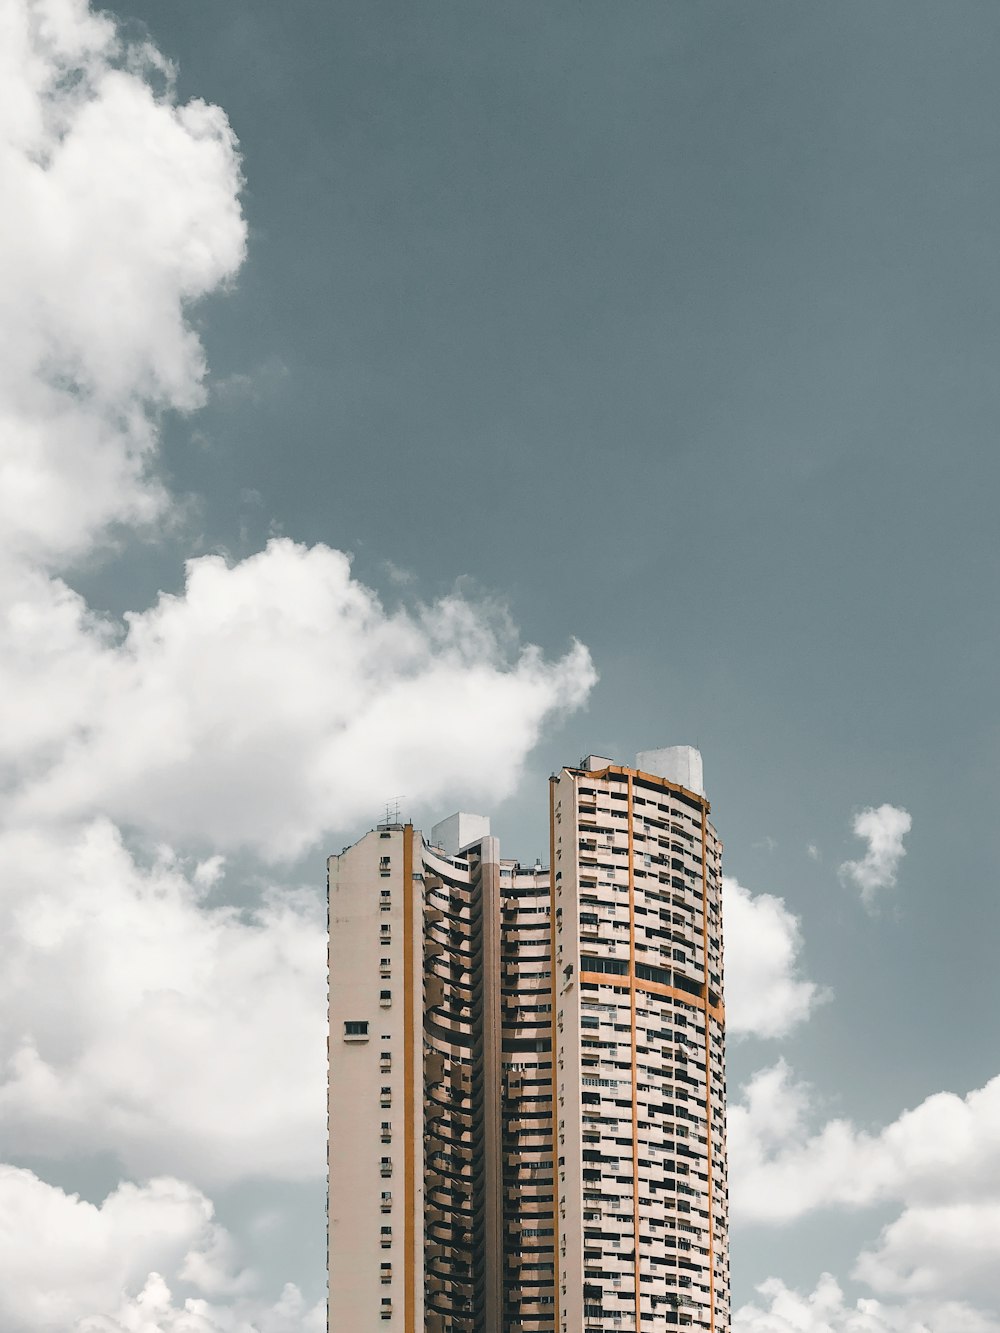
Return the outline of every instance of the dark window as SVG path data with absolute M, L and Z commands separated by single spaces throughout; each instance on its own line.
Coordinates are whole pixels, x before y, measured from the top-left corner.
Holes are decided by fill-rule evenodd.
M 346 1020 L 344 1026 L 344 1036 L 367 1036 L 369 1025 L 367 1021 L 357 1020 Z

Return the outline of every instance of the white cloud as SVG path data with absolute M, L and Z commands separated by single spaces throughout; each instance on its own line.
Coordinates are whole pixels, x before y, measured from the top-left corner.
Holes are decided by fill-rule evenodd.
M 863 1298 L 853 1301 L 846 1298 L 840 1286 L 829 1273 L 824 1273 L 811 1293 L 802 1293 L 790 1288 L 777 1278 L 771 1278 L 756 1288 L 763 1301 L 750 1303 L 733 1312 L 733 1333 L 1000 1333 L 1000 1322 L 961 1301 L 909 1302 L 904 1305 L 887 1305 L 878 1300 Z
M 240 178 L 234 138 L 222 110 L 199 101 L 178 105 L 169 88 L 169 71 L 153 49 L 123 47 L 110 20 L 92 14 L 83 0 L 25 0 L 4 5 L 0 31 L 0 194 L 19 203 L 0 215 L 0 282 L 5 294 L 0 334 L 0 524 L 7 552 L 55 561 L 85 551 L 117 522 L 148 522 L 164 511 L 164 491 L 149 469 L 156 446 L 156 413 L 167 407 L 190 409 L 202 401 L 205 366 L 200 342 L 186 318 L 189 305 L 234 275 L 244 257 L 245 229 L 238 201 Z
M 275 539 L 264 551 L 231 567 L 216 556 L 190 561 L 185 594 L 162 597 L 150 611 L 129 615 L 125 639 L 116 640 L 114 626 L 93 622 L 81 601 L 59 584 L 34 580 L 8 616 L 4 647 L 13 683 L 0 708 L 11 717 L 7 756 L 26 777 L 23 790 L 6 804 L 8 819 L 71 819 L 97 811 L 158 836 L 228 848 L 248 845 L 271 857 L 292 856 L 328 832 L 376 815 L 387 793 L 405 793 L 425 809 L 452 798 L 494 801 L 513 790 L 524 759 L 552 712 L 581 704 L 596 677 L 587 651 L 578 643 L 560 661 L 546 662 L 535 647 L 516 648 L 508 625 L 491 609 L 455 595 L 412 611 L 385 612 L 374 594 L 351 577 L 348 558 L 338 551 Z M 49 701 L 64 686 L 55 710 Z
M 772 1038 L 787 1035 L 794 1027 L 808 1019 L 816 1004 L 827 998 L 829 993 L 799 975 L 800 923 L 780 898 L 767 894 L 754 895 L 732 877 L 723 878 L 723 900 L 727 1026 L 730 1034 Z
M 30 1171 L 0 1164 L 0 1325 L 6 1333 L 223 1333 L 320 1333 L 325 1327 L 325 1304 L 308 1307 L 297 1289 L 289 1283 L 275 1302 L 260 1294 L 257 1274 L 241 1265 L 237 1246 L 230 1234 L 213 1220 L 213 1204 L 201 1191 L 177 1179 L 161 1176 L 141 1185 L 123 1181 L 98 1206 L 43 1181 Z M 174 1304 L 168 1284 L 197 1292 Z
M 997 1271 L 998 1238 L 1000 1234 L 1000 1190 L 994 1198 L 960 1203 L 921 1205 L 905 1209 L 900 1217 L 883 1229 L 876 1247 L 860 1254 L 853 1274 L 877 1292 L 914 1298 L 936 1297 L 957 1290 L 1000 1308 L 1000 1275 Z
M 142 1186 L 123 1182 L 98 1207 L 44 1182 L 31 1172 L 6 1165 L 0 1167 L 0 1321 L 5 1333 L 63 1333 L 86 1315 L 116 1309 L 123 1290 L 142 1288 L 151 1270 L 170 1272 L 209 1295 L 236 1294 L 253 1284 L 253 1275 L 239 1267 L 230 1236 L 213 1221 L 212 1203 L 198 1190 L 176 1179 L 156 1178 Z
M 325 1165 L 325 911 L 318 893 L 272 892 L 254 912 L 204 905 L 205 882 L 163 852 L 151 865 L 139 866 L 106 820 L 73 830 L 24 830 L 0 834 L 0 929 L 6 958 L 0 973 L 0 1134 L 7 1152 L 55 1157 L 102 1151 L 113 1153 L 139 1177 L 167 1172 L 205 1183 L 228 1182 L 247 1176 L 321 1180 Z
M 272 1304 L 261 1300 L 240 1299 L 226 1306 L 220 1306 L 200 1298 L 188 1298 L 180 1305 L 176 1304 L 169 1287 L 160 1274 L 152 1273 L 137 1297 L 125 1296 L 114 1315 L 84 1318 L 73 1333 L 325 1333 L 327 1326 L 326 1304 L 321 1302 L 309 1308 L 294 1284 L 287 1284 L 278 1300 Z
M 906 1226 L 883 1237 L 882 1264 L 896 1251 L 901 1238 L 916 1236 L 930 1209 L 938 1213 L 942 1245 L 950 1227 L 967 1226 L 973 1214 L 962 1211 L 966 1206 L 989 1209 L 1000 1199 L 1000 1075 L 963 1098 L 948 1092 L 935 1093 L 876 1133 L 864 1132 L 847 1119 L 833 1119 L 813 1131 L 816 1108 L 811 1088 L 793 1080 L 787 1065 L 783 1061 L 754 1075 L 729 1111 L 728 1135 L 733 1214 L 738 1222 L 788 1222 L 819 1209 L 838 1206 L 858 1208 L 893 1200 L 915 1210 Z
M 758 1289 L 768 1301 L 743 1307 L 734 1320 L 734 1333 L 914 1333 L 953 1333 L 957 1329 L 1000 1333 L 1000 1327 L 984 1312 L 1000 1310 L 1000 1275 L 996 1263 L 996 1238 L 1000 1233 L 1000 1076 L 964 1098 L 937 1093 L 874 1134 L 859 1130 L 848 1120 L 833 1120 L 812 1131 L 817 1109 L 811 1088 L 793 1078 L 785 1061 L 756 1073 L 729 1112 L 728 1137 L 732 1215 L 737 1228 L 752 1223 L 788 1223 L 818 1210 L 834 1207 L 861 1208 L 888 1203 L 900 1204 L 900 1214 L 883 1228 L 875 1243 L 861 1252 L 851 1274 L 879 1295 L 900 1301 L 889 1306 L 870 1298 L 848 1303 L 828 1274 L 811 1295 L 794 1292 L 773 1278 Z M 955 1302 L 957 1294 L 977 1308 Z
M 844 862 L 840 868 L 841 877 L 854 882 L 861 891 L 862 900 L 867 907 L 873 907 L 878 891 L 895 885 L 898 865 L 905 853 L 903 838 L 912 826 L 911 815 L 905 810 L 885 803 L 877 808 L 868 808 L 854 817 L 853 828 L 855 835 L 866 840 L 869 846 L 862 860 Z
M 806 848 L 807 854 L 812 860 L 817 861 L 821 860 L 821 855 L 817 845 L 813 843 L 809 843 Z

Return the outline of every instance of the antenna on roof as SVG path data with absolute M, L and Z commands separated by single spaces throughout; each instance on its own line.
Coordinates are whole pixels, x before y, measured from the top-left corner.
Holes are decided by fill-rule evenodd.
M 401 796 L 392 799 L 386 802 L 385 815 L 385 823 L 388 825 L 400 823 L 400 802 L 405 798 Z

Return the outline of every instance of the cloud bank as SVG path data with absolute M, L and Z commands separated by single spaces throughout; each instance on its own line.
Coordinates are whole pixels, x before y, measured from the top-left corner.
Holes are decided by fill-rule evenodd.
M 317 1333 L 325 1327 L 325 1304 L 307 1310 L 297 1289 L 289 1285 L 274 1304 L 255 1294 L 256 1274 L 241 1265 L 234 1239 L 213 1220 L 213 1205 L 201 1191 L 171 1177 L 156 1178 L 141 1186 L 124 1182 L 96 1206 L 43 1181 L 31 1172 L 0 1165 L 0 1327 L 20 1333 L 168 1333 Z M 166 1279 L 193 1294 L 175 1305 Z
M 868 1298 L 849 1300 L 833 1277 L 825 1272 L 811 1293 L 801 1293 L 772 1278 L 757 1287 L 762 1303 L 752 1302 L 734 1312 L 733 1333 L 959 1333 L 1000 1333 L 1000 1324 L 963 1302 L 918 1302 L 899 1305 Z
M 883 1229 L 875 1245 L 860 1254 L 852 1274 L 879 1294 L 945 1303 L 957 1289 L 991 1309 L 1000 1306 L 1000 1280 L 995 1261 L 1000 1214 L 1000 1075 L 962 1098 L 946 1091 L 934 1094 L 875 1133 L 864 1131 L 845 1119 L 833 1119 L 814 1130 L 817 1106 L 811 1088 L 794 1080 L 785 1061 L 757 1072 L 730 1110 L 728 1126 L 732 1208 L 737 1223 L 787 1224 L 818 1210 L 833 1207 L 859 1209 L 889 1202 L 901 1205 L 900 1215 Z
M 150 835 L 230 849 L 246 846 L 272 859 L 293 856 L 325 835 L 365 818 L 374 823 L 386 793 L 405 792 L 423 807 L 460 796 L 494 802 L 513 790 L 525 756 L 554 712 L 580 706 L 596 678 L 588 653 L 580 644 L 551 664 L 534 648 L 519 649 L 510 626 L 490 608 L 453 596 L 410 611 L 385 612 L 374 593 L 353 579 L 344 553 L 276 539 L 262 552 L 230 567 L 218 556 L 189 561 L 185 592 L 127 617 L 127 630 L 93 619 L 80 599 L 63 586 L 30 581 L 13 605 L 3 645 L 12 687 L 0 710 L 11 718 L 5 756 L 22 780 L 7 799 L 7 814 L 20 820 L 75 819 L 98 811 Z M 58 691 L 60 702 L 55 715 L 47 702 Z

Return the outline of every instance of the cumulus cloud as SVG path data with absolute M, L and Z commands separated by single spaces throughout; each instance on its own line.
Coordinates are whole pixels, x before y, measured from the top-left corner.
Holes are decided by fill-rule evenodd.
M 72 829 L 0 833 L 0 930 L 5 941 L 5 966 L 0 972 L 0 1130 L 7 1152 L 58 1156 L 75 1152 L 113 1152 L 137 1176 L 168 1172 L 211 1184 L 247 1176 L 321 1180 L 325 1163 L 325 914 L 317 893 L 274 891 L 254 910 L 206 906 L 204 864 L 191 870 L 165 851 L 145 866 L 135 860 L 107 820 Z
M 830 994 L 799 974 L 801 941 L 800 923 L 781 899 L 769 894 L 754 895 L 734 878 L 723 878 L 723 907 L 725 927 L 725 963 L 727 1026 L 730 1034 L 773 1038 L 787 1035 L 792 1029 L 808 1019 L 816 1005 Z
M 1000 1333 L 1000 1322 L 962 1302 L 909 1302 L 904 1305 L 887 1305 L 878 1300 L 863 1298 L 853 1301 L 846 1298 L 840 1286 L 829 1273 L 824 1273 L 812 1293 L 802 1293 L 790 1288 L 777 1278 L 767 1280 L 756 1288 L 762 1301 L 749 1303 L 734 1312 L 732 1333 L 958 1333 Z
M 843 879 L 851 881 L 860 889 L 862 900 L 869 909 L 873 907 L 879 890 L 894 886 L 899 862 L 905 854 L 903 839 L 912 826 L 911 816 L 906 810 L 889 804 L 883 804 L 877 808 L 868 808 L 856 815 L 853 822 L 853 832 L 869 844 L 862 860 L 844 862 L 839 869 Z
M 77 1325 L 75 1333 L 325 1333 L 327 1326 L 327 1310 L 322 1302 L 308 1308 L 299 1290 L 292 1284 L 287 1284 L 277 1302 L 269 1304 L 259 1300 L 241 1300 L 222 1307 L 200 1298 L 188 1298 L 178 1305 L 161 1274 L 152 1273 L 138 1296 L 124 1297 L 115 1314 L 85 1318 Z
M 732 1209 L 735 1222 L 788 1223 L 825 1207 L 859 1208 L 888 1203 L 899 1204 L 900 1214 L 883 1229 L 875 1244 L 860 1254 L 853 1275 L 880 1294 L 927 1302 L 946 1302 L 958 1290 L 990 1309 L 1000 1308 L 1000 1277 L 996 1265 L 996 1237 L 1000 1232 L 1000 1075 L 963 1098 L 946 1092 L 934 1094 L 875 1133 L 862 1130 L 846 1119 L 833 1119 L 813 1129 L 817 1108 L 812 1089 L 794 1079 L 786 1063 L 782 1061 L 755 1074 L 729 1112 L 728 1137 Z
M 214 1296 L 247 1289 L 253 1282 L 253 1275 L 239 1268 L 230 1236 L 214 1222 L 212 1202 L 196 1188 L 175 1179 L 157 1178 L 144 1185 L 123 1183 L 97 1206 L 44 1182 L 30 1171 L 0 1165 L 0 1325 L 10 1333 L 64 1333 L 86 1315 L 116 1308 L 123 1291 L 143 1286 L 152 1268 L 167 1272 Z
M 214 1333 L 318 1333 L 325 1328 L 325 1305 L 308 1307 L 297 1288 L 289 1283 L 275 1301 L 260 1294 L 258 1275 L 242 1265 L 234 1238 L 214 1221 L 212 1200 L 190 1184 L 170 1177 L 155 1178 L 144 1184 L 122 1183 L 97 1205 L 43 1181 L 30 1171 L 0 1165 L 0 1324 L 6 1333 Z M 196 1293 L 174 1302 L 168 1282 L 174 1287 Z
M 11 718 L 7 757 L 24 784 L 7 802 L 7 817 L 64 819 L 99 811 L 149 833 L 226 848 L 249 846 L 272 858 L 296 854 L 326 832 L 376 814 L 386 792 L 405 792 L 427 804 L 464 794 L 467 799 L 496 800 L 513 790 L 525 756 L 553 711 L 582 704 L 596 676 L 586 649 L 577 644 L 561 659 L 548 663 L 535 647 L 516 648 L 508 624 L 491 608 L 454 595 L 415 610 L 387 613 L 372 592 L 351 577 L 348 557 L 325 546 L 306 548 L 283 538 L 233 567 L 216 556 L 190 561 L 184 595 L 162 597 L 150 611 L 129 615 L 125 636 L 90 616 L 81 600 L 60 584 L 34 581 L 8 614 L 4 650 L 11 667 L 11 691 L 1 707 Z M 70 682 L 53 714 L 49 698 Z
M 1000 1307 L 1000 1277 L 997 1273 L 997 1239 L 1000 1235 L 1000 1190 L 991 1199 L 957 1203 L 925 1204 L 909 1207 L 882 1231 L 875 1247 L 860 1254 L 853 1274 L 877 1292 L 914 1298 L 934 1297 L 957 1290 Z
M 49 562 L 74 556 L 106 537 L 113 523 L 148 523 L 164 511 L 166 493 L 149 468 L 156 448 L 156 418 L 164 408 L 189 409 L 203 401 L 204 356 L 187 316 L 190 305 L 231 277 L 244 259 L 245 229 L 238 198 L 240 172 L 234 137 L 222 110 L 197 100 L 179 105 L 171 90 L 170 70 L 152 48 L 123 45 L 110 19 L 92 13 L 83 0 L 22 0 L 4 5 L 0 33 L 0 194 L 19 203 L 0 215 L 0 283 L 5 295 L 0 332 L 0 524 L 7 552 Z

